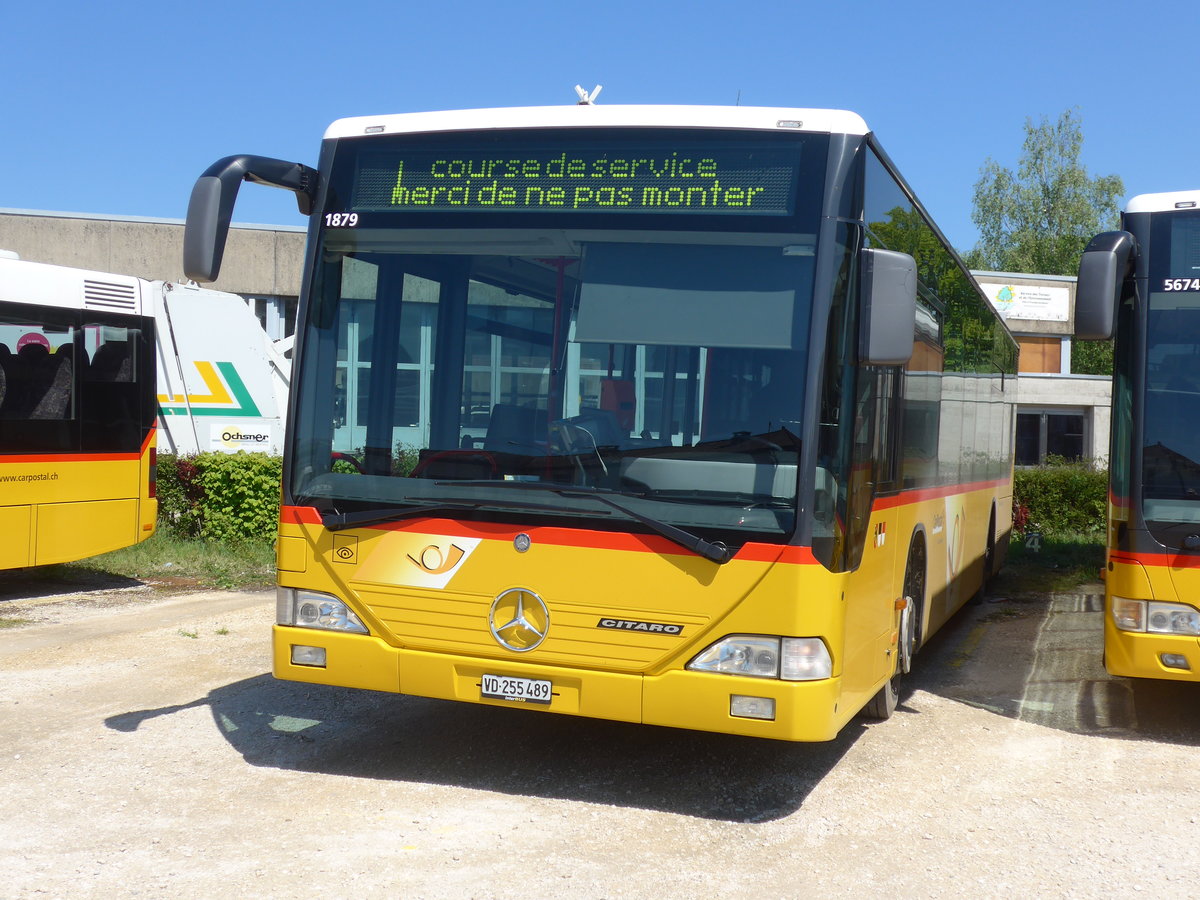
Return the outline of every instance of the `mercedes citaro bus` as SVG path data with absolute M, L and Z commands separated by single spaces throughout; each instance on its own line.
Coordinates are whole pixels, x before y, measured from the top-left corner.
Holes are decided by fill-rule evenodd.
M 249 155 L 219 160 L 198 179 L 189 204 L 184 268 L 196 281 L 215 278 L 237 189 L 243 179 L 293 190 L 309 224 L 279 526 L 274 672 L 281 678 L 576 715 L 789 740 L 828 740 L 859 711 L 886 719 L 918 648 L 998 567 L 1010 531 L 1015 342 L 859 116 L 831 110 L 582 105 L 374 116 L 336 121 L 326 132 L 317 168 Z
M 1076 335 L 1087 339 L 1115 338 L 1106 579 L 1104 658 L 1110 674 L 1200 682 L 1200 333 L 1200 191 L 1140 195 L 1130 200 L 1122 216 L 1122 230 L 1098 235 L 1087 246 L 1080 264 L 1076 306 Z

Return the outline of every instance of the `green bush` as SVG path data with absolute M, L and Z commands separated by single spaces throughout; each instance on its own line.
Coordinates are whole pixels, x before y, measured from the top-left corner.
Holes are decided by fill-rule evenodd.
M 189 455 L 158 454 L 158 472 L 159 528 L 181 538 L 198 538 L 216 541 L 273 540 L 277 529 L 280 503 L 282 467 L 282 458 L 244 451 L 233 454 L 211 452 Z M 397 444 L 391 463 L 392 474 L 399 476 L 409 475 L 420 457 L 417 449 Z M 357 473 L 357 465 L 343 460 L 333 462 L 333 471 L 345 474 Z M 360 452 L 350 455 L 361 460 Z
M 214 453 L 203 454 L 198 458 L 199 480 L 204 491 L 201 537 L 220 541 L 273 538 L 278 526 L 282 469 L 282 458 L 260 453 L 239 452 L 234 454 Z
M 1015 470 L 1013 502 L 1014 529 L 1019 533 L 1038 531 L 1048 535 L 1074 535 L 1104 534 L 1107 508 L 1108 475 L 1105 470 L 1097 470 L 1088 461 L 1074 462 L 1051 460 L 1048 464 L 1034 468 Z
M 191 456 L 158 455 L 159 526 L 181 537 L 197 537 L 213 541 L 273 540 L 276 531 L 279 512 L 282 459 L 264 454 L 240 452 L 233 454 L 210 452 Z

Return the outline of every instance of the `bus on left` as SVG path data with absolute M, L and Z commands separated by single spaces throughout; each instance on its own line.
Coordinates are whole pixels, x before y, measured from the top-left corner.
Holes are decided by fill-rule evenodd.
M 18 260 L 13 254 L 0 252 L 0 535 L 0 570 L 73 561 L 135 544 L 153 534 L 156 519 L 154 317 L 140 279 Z

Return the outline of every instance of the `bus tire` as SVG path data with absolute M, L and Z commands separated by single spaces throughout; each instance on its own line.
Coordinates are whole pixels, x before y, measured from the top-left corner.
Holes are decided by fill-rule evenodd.
M 898 705 L 899 689 L 902 678 L 911 671 L 912 661 L 920 645 L 921 614 L 925 600 L 926 564 L 923 537 L 917 536 L 910 548 L 904 582 L 904 597 L 907 602 L 901 613 L 898 631 L 895 671 L 863 709 L 866 718 L 882 721 L 890 718 Z

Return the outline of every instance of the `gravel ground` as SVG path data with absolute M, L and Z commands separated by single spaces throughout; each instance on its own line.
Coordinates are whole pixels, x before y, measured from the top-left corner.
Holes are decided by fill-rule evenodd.
M 140 588 L 22 598 L 17 574 L 0 584 L 0 621 L 24 620 L 0 635 L 0 897 L 228 897 L 675 898 L 729 893 L 759 897 L 830 896 L 883 892 L 906 897 L 1106 896 L 1132 890 L 1164 897 L 1193 897 L 1200 858 L 1200 791 L 1195 776 L 1200 736 L 1200 686 L 1114 681 L 1099 667 L 1100 619 L 1096 598 L 1085 593 L 972 605 L 925 649 L 898 714 L 884 724 L 853 723 L 829 744 L 793 745 L 279 682 L 268 674 L 272 593 L 169 592 Z

